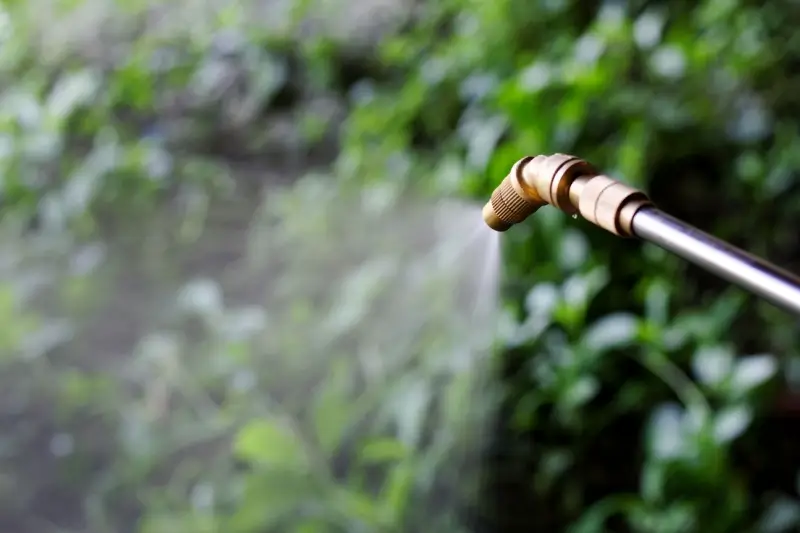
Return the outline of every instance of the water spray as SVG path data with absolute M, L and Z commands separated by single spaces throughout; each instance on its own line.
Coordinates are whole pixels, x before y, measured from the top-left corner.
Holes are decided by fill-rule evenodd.
M 596 171 L 593 166 L 578 157 L 562 154 L 547 156 L 526 157 L 516 162 L 483 208 L 483 219 L 489 227 L 498 232 L 503 232 L 526 219 L 542 207 L 549 204 L 573 216 L 580 215 L 590 222 L 618 236 L 625 238 L 639 238 L 655 244 L 729 281 L 786 310 L 800 315 L 800 278 L 764 260 L 710 235 L 658 209 L 643 192 Z

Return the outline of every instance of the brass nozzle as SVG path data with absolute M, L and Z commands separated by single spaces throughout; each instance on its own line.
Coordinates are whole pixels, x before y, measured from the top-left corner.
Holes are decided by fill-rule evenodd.
M 515 163 L 510 172 L 502 181 L 494 191 L 489 202 L 485 205 L 482 212 L 484 220 L 489 227 L 499 232 L 506 231 L 515 224 L 523 221 L 547 203 L 539 195 L 535 188 L 529 186 L 525 181 L 522 173 L 525 167 L 535 158 L 531 157 L 526 157 Z
M 651 202 L 644 193 L 606 176 L 598 174 L 590 164 L 574 156 L 562 154 L 555 154 L 550 156 L 525 157 L 514 164 L 510 172 L 497 187 L 482 212 L 485 223 L 496 231 L 504 231 L 527 218 L 545 205 L 550 204 L 571 215 L 579 214 L 591 222 L 617 235 L 627 237 L 632 235 L 631 220 L 638 209 Z

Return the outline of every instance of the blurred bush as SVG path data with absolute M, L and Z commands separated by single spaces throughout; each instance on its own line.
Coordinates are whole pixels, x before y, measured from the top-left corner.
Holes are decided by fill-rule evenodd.
M 267 186 L 332 162 L 328 181 L 355 186 L 415 182 L 435 193 L 483 198 L 523 154 L 573 152 L 618 177 L 647 189 L 662 207 L 687 221 L 793 269 L 800 270 L 797 97 L 800 42 L 794 32 L 799 6 L 790 0 L 762 4 L 740 0 L 579 2 L 566 0 L 445 0 L 425 3 L 375 2 L 355 13 L 334 2 L 215 2 L 209 7 L 88 1 L 8 3 L 1 27 L 0 159 L 8 257 L 34 230 L 72 242 L 109 229 L 122 214 L 165 202 L 180 217 L 201 216 L 214 201 L 240 202 Z M 652 247 L 614 238 L 546 209 L 504 238 L 504 299 L 508 325 L 502 330 L 504 389 L 478 519 L 490 531 L 660 532 L 793 531 L 799 525 L 797 420 L 774 407 L 777 390 L 798 388 L 798 327 L 788 316 Z M 240 489 L 253 495 L 236 501 L 241 485 L 228 455 L 213 476 L 231 497 L 213 513 L 199 511 L 206 484 L 148 497 L 136 492 L 150 463 L 175 447 L 132 453 L 90 449 L 92 431 L 105 431 L 98 409 L 122 409 L 122 420 L 135 420 L 135 406 L 92 368 L 57 369 L 21 356 L 7 361 L 10 386 L 2 389 L 7 442 L 3 444 L 4 472 L 0 479 L 9 531 L 17 531 L 27 510 L 53 498 L 55 488 L 27 486 L 20 479 L 42 479 L 30 469 L 51 464 L 15 460 L 42 433 L 57 451 L 74 445 L 65 436 L 80 427 L 90 448 L 56 461 L 74 481 L 86 478 L 94 462 L 116 465 L 96 487 L 76 489 L 116 502 L 115 515 L 128 523 L 102 525 L 108 501 L 66 501 L 77 531 L 263 531 L 291 500 L 291 483 L 263 488 L 256 466 Z M 299 449 L 280 428 L 255 419 L 238 436 L 241 460 L 289 464 Z M 362 531 L 384 531 L 414 521 L 400 502 L 385 516 L 374 503 L 337 495 L 342 514 L 361 517 Z M 8 352 L 39 326 L 36 317 L 20 316 L 14 301 L 24 282 L 9 275 L 4 279 L 2 337 Z M 396 483 L 424 477 L 430 464 L 417 459 L 396 470 Z M 130 425 L 138 446 L 156 445 L 159 427 Z M 312 521 L 292 531 L 355 531 Z M 62 287 L 77 300 L 86 287 L 77 274 Z M 330 26 L 333 12 L 338 24 L 372 18 L 380 25 Z M 36 422 L 58 405 L 53 428 Z M 273 457 L 255 443 L 266 438 L 275 443 Z M 400 460 L 401 449 L 388 447 L 378 452 Z M 215 425 L 207 420 L 194 430 L 213 434 Z M 60 478 L 51 483 L 68 495 L 70 484 Z

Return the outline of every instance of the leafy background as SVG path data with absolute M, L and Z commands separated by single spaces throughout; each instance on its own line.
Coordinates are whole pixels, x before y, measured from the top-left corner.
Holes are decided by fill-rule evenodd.
M 800 522 L 797 403 L 792 393 L 800 384 L 797 320 L 650 246 L 618 239 L 547 209 L 503 238 L 503 310 L 497 365 L 503 376 L 502 390 L 483 407 L 501 413 L 485 447 L 480 487 L 455 479 L 447 505 L 435 501 L 437 472 L 453 472 L 448 450 L 475 448 L 457 426 L 470 410 L 471 374 L 449 370 L 453 385 L 450 409 L 431 430 L 442 444 L 409 448 L 399 437 L 345 445 L 331 436 L 315 438 L 378 467 L 377 474 L 332 481 L 301 442 L 288 414 L 264 416 L 262 387 L 241 389 L 242 378 L 256 363 L 242 333 L 260 322 L 257 310 L 226 308 L 213 284 L 203 283 L 244 244 L 202 251 L 191 245 L 202 227 L 225 227 L 231 236 L 242 221 L 230 211 L 259 211 L 259 192 L 313 171 L 329 188 L 309 185 L 320 202 L 337 189 L 412 183 L 435 193 L 484 200 L 514 161 L 526 154 L 572 152 L 646 191 L 668 212 L 796 271 L 800 270 L 797 93 L 800 41 L 794 32 L 800 12 L 794 0 L 759 3 L 740 0 L 589 2 L 542 0 L 338 3 L 329 0 L 181 3 L 41 0 L 5 3 L 0 28 L 0 142 L 3 282 L 0 288 L 0 341 L 3 347 L 0 460 L 0 523 L 8 532 L 137 532 L 500 531 L 771 532 L 796 531 Z M 142 337 L 96 325 L 85 349 L 66 349 L 67 325 L 29 311 L 28 300 L 91 324 L 98 314 L 122 317 L 175 303 L 159 301 L 166 246 L 184 254 L 174 279 L 201 276 L 174 305 L 215 341 L 200 348 L 161 331 Z M 137 249 L 134 273 L 119 279 L 91 243 L 145 216 L 151 221 L 123 245 Z M 325 399 L 327 421 L 341 418 L 340 428 L 365 418 L 350 402 Z M 318 390 L 347 389 L 347 369 L 337 372 L 332 347 Z M 129 344 L 122 387 L 115 364 L 86 355 L 116 350 Z M 270 194 L 272 210 L 303 214 L 300 199 Z M 197 360 L 191 380 L 174 364 L 186 352 Z M 371 411 L 395 417 L 394 402 L 377 397 Z M 191 383 L 215 391 L 204 411 Z M 309 319 L 301 304 L 284 318 L 295 324 Z M 167 474 L 156 467 L 182 456 L 181 467 Z M 437 376 L 416 373 L 406 381 L 423 385 Z M 299 223 L 288 232 L 316 231 Z

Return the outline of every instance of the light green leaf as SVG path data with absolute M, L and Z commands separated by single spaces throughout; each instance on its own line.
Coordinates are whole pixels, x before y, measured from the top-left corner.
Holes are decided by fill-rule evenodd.
M 314 400 L 313 418 L 317 441 L 321 449 L 328 454 L 333 454 L 340 444 L 348 425 L 351 414 L 350 409 L 350 404 L 346 395 L 347 378 L 349 374 L 346 364 L 340 361 L 332 369 Z
M 583 340 L 583 344 L 588 348 L 595 352 L 602 352 L 608 350 L 620 348 L 629 345 L 636 337 L 639 326 L 639 320 L 634 315 L 626 313 L 616 313 L 601 318 L 590 326 L 584 335 Z
M 344 486 L 341 486 L 336 488 L 332 502 L 331 502 L 336 512 L 345 515 L 349 521 L 358 522 L 367 526 L 366 530 L 372 530 L 379 529 L 380 523 L 380 510 L 378 502 L 372 497 L 368 495 Z
M 323 503 L 324 493 L 313 481 L 310 477 L 281 472 L 271 472 L 267 475 L 259 474 L 245 476 L 242 485 L 242 501 L 248 503 L 236 507 L 222 531 L 265 531 L 274 530 L 283 520 L 286 515 L 294 512 L 308 502 L 316 502 Z
M 687 446 L 687 440 L 684 422 L 684 413 L 680 407 L 674 404 L 667 404 L 658 407 L 653 413 L 650 420 L 648 435 L 650 452 L 656 459 L 671 459 L 680 456 L 685 453 Z
M 368 464 L 383 463 L 404 459 L 408 454 L 408 449 L 398 440 L 387 438 L 382 439 L 377 439 L 369 441 L 361 450 L 361 460 Z
M 384 486 L 381 499 L 381 505 L 382 515 L 387 522 L 394 523 L 398 523 L 405 510 L 413 488 L 414 482 L 414 469 L 412 464 L 408 462 L 404 462 L 392 469 Z
M 716 416 L 714 422 L 713 430 L 716 441 L 722 443 L 727 443 L 732 441 L 740 436 L 746 431 L 753 419 L 753 414 L 751 409 L 746 406 L 735 406 L 722 409 Z
M 599 382 L 593 376 L 583 376 L 571 384 L 568 388 L 565 394 L 564 399 L 568 406 L 573 407 L 578 407 L 583 405 L 595 397 L 600 388 Z
M 92 99 L 96 92 L 100 82 L 98 75 L 94 72 L 88 70 L 84 70 L 64 76 L 57 81 L 47 100 L 47 109 L 53 116 L 59 119 L 66 117 L 78 107 L 87 103 Z
M 657 503 L 661 501 L 663 497 L 665 482 L 668 467 L 664 462 L 649 461 L 644 464 L 640 478 L 640 491 L 644 500 L 649 503 Z
M 733 371 L 731 382 L 731 386 L 734 391 L 747 391 L 759 386 L 770 380 L 777 373 L 778 367 L 777 362 L 774 356 L 767 354 L 755 355 L 746 357 L 738 361 Z
M 692 365 L 693 373 L 700 383 L 712 387 L 717 387 L 727 380 L 734 367 L 734 355 L 732 351 L 726 347 L 722 346 L 708 346 L 699 348 L 695 353 L 692 360 Z
M 562 287 L 562 296 L 566 305 L 571 307 L 582 308 L 590 303 L 593 298 L 604 288 L 609 279 L 608 273 L 604 267 L 598 267 L 584 275 L 578 275 L 572 276 L 566 280 Z
M 216 533 L 220 528 L 219 521 L 212 516 L 188 513 L 154 513 L 144 517 L 139 527 L 140 533 L 161 533 L 167 531 L 191 531 L 194 533 Z
M 314 519 L 311 519 L 292 526 L 291 533 L 326 533 L 330 528 L 326 523 L 320 520 Z
M 526 298 L 525 303 L 526 310 L 530 315 L 543 316 L 550 316 L 558 304 L 559 298 L 558 288 L 553 283 L 539 283 L 530 290 Z
M 306 458 L 302 443 L 297 435 L 289 428 L 277 421 L 264 419 L 251 422 L 239 431 L 234 444 L 234 452 L 237 457 L 255 464 L 277 467 L 300 468 L 306 464 Z

